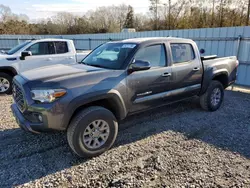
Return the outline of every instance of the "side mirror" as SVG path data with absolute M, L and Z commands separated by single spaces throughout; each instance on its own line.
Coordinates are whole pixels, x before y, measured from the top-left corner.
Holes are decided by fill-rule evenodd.
M 25 52 L 21 52 L 21 57 L 20 58 L 21 60 L 25 60 L 25 57 L 30 56 L 32 56 L 32 52 L 30 51 L 23 51 Z
M 205 53 L 205 49 L 200 49 L 200 54 L 204 54 Z
M 114 52 L 119 52 L 121 50 L 118 48 L 114 48 Z
M 131 63 L 129 68 L 130 72 L 138 71 L 147 70 L 151 68 L 151 66 L 149 62 L 148 61 L 136 60 L 135 60 L 132 64 Z

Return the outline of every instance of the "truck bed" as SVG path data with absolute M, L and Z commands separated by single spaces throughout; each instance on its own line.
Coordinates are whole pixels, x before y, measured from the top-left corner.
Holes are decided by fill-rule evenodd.
M 214 58 L 206 60 L 202 60 L 203 67 L 204 71 L 202 83 L 202 88 L 201 93 L 204 93 L 207 88 L 209 84 L 209 80 L 213 79 L 219 74 L 225 75 L 225 84 L 224 86 L 225 88 L 232 84 L 236 80 L 237 72 L 237 68 L 239 64 L 239 63 L 236 56 L 229 56 L 231 57 Z
M 209 69 L 211 67 L 213 67 L 213 69 L 217 68 L 218 69 L 224 69 L 226 68 L 228 72 L 234 71 L 233 70 L 235 67 L 235 63 L 237 63 L 237 57 L 235 56 L 231 56 L 229 57 L 215 58 L 206 60 L 202 60 L 204 68 L 204 70 Z

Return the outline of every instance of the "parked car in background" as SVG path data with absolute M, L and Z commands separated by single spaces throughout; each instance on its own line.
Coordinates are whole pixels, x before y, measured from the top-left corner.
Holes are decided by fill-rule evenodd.
M 18 45 L 7 52 L 6 53 L 2 52 L 0 56 L 0 94 L 10 94 L 12 90 L 12 78 L 16 75 L 22 72 L 42 67 L 47 66 L 58 64 L 74 64 L 81 61 L 90 51 L 84 51 L 80 53 L 76 53 L 76 49 L 72 40 L 62 39 L 41 39 L 39 40 L 30 40 Z
M 224 96 L 224 89 L 235 82 L 238 64 L 238 60 L 234 56 L 221 58 L 215 56 L 201 57 L 196 43 L 190 39 L 168 38 L 137 38 L 126 40 L 106 43 L 97 48 L 92 52 L 78 65 L 60 65 L 24 72 L 14 78 L 13 98 L 15 102 L 11 107 L 14 115 L 20 127 L 27 131 L 37 133 L 50 130 L 67 131 L 67 139 L 72 150 L 81 157 L 92 157 L 101 154 L 112 146 L 116 138 L 118 130 L 118 122 L 124 119 L 129 115 L 196 96 L 200 96 L 200 103 L 202 108 L 208 111 L 215 111 L 221 106 Z

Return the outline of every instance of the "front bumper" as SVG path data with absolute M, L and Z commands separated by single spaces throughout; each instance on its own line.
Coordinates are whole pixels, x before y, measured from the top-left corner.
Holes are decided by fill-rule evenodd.
M 35 133 L 47 132 L 54 131 L 62 131 L 66 130 L 67 123 L 63 124 L 63 119 L 64 115 L 61 111 L 64 109 L 58 108 L 58 105 L 56 105 L 50 104 L 47 108 L 43 108 L 40 106 L 32 105 L 34 106 L 29 106 L 29 108 L 23 113 L 20 111 L 16 103 L 15 103 L 11 105 L 12 112 L 18 124 L 23 130 Z M 43 120 L 42 122 L 36 121 L 30 116 L 28 116 L 33 114 L 39 114 L 42 116 Z
M 27 120 L 25 118 L 21 112 L 19 110 L 16 104 L 12 104 L 11 107 L 12 112 L 15 118 L 17 123 L 20 127 L 21 128 L 26 131 L 28 131 L 34 133 L 39 133 L 39 131 L 37 131 L 37 128 L 40 129 L 44 127 L 43 123 L 34 123 L 30 122 Z
M 19 90 L 16 92 L 16 96 L 13 96 L 15 103 L 11 107 L 13 113 L 15 117 L 17 122 L 21 128 L 27 131 L 35 133 L 54 131 L 62 131 L 66 130 L 68 125 L 68 120 L 64 118 L 67 116 L 67 112 L 68 100 L 71 99 L 69 94 L 57 100 L 52 103 L 35 103 L 32 99 L 30 90 L 33 86 L 29 86 L 27 81 L 23 78 L 17 74 L 13 81 L 17 86 Z M 32 83 L 35 85 L 39 85 L 40 83 Z M 22 101 L 20 104 L 15 102 Z M 58 87 L 57 85 L 52 87 Z M 49 85 L 45 87 L 50 87 Z M 18 100 L 18 101 L 15 99 L 20 99 Z M 20 97 L 21 95 L 21 101 Z

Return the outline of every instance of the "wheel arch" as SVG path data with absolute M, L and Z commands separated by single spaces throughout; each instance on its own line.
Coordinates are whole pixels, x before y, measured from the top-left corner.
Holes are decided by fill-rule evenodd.
M 81 111 L 91 106 L 100 106 L 105 108 L 111 111 L 115 116 L 117 120 L 121 120 L 125 118 L 127 114 L 127 111 L 123 99 L 118 91 L 114 90 L 111 90 L 105 94 L 89 96 L 82 97 L 80 96 L 75 99 L 74 100 L 71 104 L 70 111 L 65 119 L 65 123 L 64 127 L 66 127 L 66 129 L 75 115 L 76 115 Z
M 202 88 L 200 92 L 199 96 L 205 93 L 208 88 L 210 83 L 211 83 L 212 80 L 216 80 L 220 82 L 220 84 L 221 82 L 224 88 L 228 87 L 229 78 L 228 77 L 229 73 L 228 73 L 227 69 L 219 69 L 217 70 L 213 68 L 212 68 L 210 69 L 209 69 L 205 72 L 204 73 L 202 84 Z
M 3 66 L 5 67 L 0 67 L 0 72 L 2 72 L 8 74 L 13 77 L 17 75 L 18 74 L 16 70 L 14 70 L 16 69 L 10 66 Z
M 216 80 L 220 82 L 223 86 L 224 88 L 228 87 L 229 80 L 228 75 L 228 73 L 226 72 L 221 72 L 213 76 L 212 80 Z

